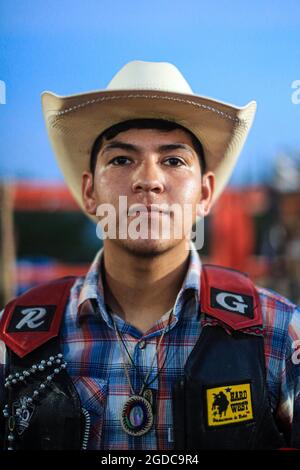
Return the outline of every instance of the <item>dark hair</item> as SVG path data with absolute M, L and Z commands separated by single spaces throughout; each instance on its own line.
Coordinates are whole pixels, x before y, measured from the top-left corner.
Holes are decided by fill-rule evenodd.
M 192 132 L 183 126 L 174 122 L 161 119 L 147 119 L 134 119 L 125 121 L 114 125 L 107 129 L 98 136 L 94 142 L 91 152 L 90 165 L 90 170 L 94 175 L 98 155 L 104 139 L 109 140 L 113 138 L 120 133 L 132 129 L 155 129 L 160 130 L 163 132 L 167 132 L 179 129 L 183 130 L 190 135 L 197 154 L 202 172 L 204 173 L 206 169 L 206 165 L 204 155 L 204 151 L 201 143 Z

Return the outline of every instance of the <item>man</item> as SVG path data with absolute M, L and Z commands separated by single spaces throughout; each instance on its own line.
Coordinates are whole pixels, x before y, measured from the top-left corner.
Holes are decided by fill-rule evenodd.
M 68 97 L 59 97 L 50 93 L 43 94 L 43 108 L 49 136 L 67 184 L 86 213 L 102 226 L 103 234 L 107 223 L 111 230 L 85 277 L 59 280 L 33 290 L 10 303 L 2 314 L 1 337 L 6 345 L 2 353 L 3 376 L 1 401 L 3 405 L 2 439 L 6 448 L 143 450 L 192 449 L 240 449 L 300 447 L 300 374 L 297 350 L 300 328 L 299 309 L 289 301 L 270 291 L 255 287 L 244 274 L 216 267 L 203 266 L 190 237 L 194 223 L 207 215 L 229 178 L 254 118 L 255 102 L 240 108 L 193 94 L 181 73 L 171 64 L 134 61 L 124 66 L 113 79 L 106 90 Z M 105 210 L 113 208 L 112 215 L 104 217 Z M 121 197 L 125 198 L 125 206 L 119 203 Z

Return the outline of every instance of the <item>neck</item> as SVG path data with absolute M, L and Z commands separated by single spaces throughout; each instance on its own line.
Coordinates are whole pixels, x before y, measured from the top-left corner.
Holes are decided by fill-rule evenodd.
M 103 278 L 105 295 L 105 301 L 113 311 L 117 313 L 127 321 L 143 331 L 147 331 L 161 316 L 173 306 L 186 274 L 189 261 L 189 253 L 186 249 L 185 243 L 180 244 L 161 254 L 151 257 L 143 257 L 132 253 L 107 239 L 104 245 L 104 274 Z

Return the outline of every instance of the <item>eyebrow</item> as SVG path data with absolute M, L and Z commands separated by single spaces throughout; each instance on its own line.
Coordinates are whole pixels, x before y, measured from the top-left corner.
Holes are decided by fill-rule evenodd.
M 142 148 L 138 146 L 131 144 L 119 141 L 116 141 L 109 143 L 104 146 L 103 151 L 106 151 L 112 149 L 120 149 L 129 151 L 140 152 L 142 151 Z M 180 149 L 185 150 L 191 153 L 193 149 L 188 145 L 180 143 L 176 143 L 172 144 L 166 144 L 158 146 L 156 150 L 161 151 L 168 151 Z

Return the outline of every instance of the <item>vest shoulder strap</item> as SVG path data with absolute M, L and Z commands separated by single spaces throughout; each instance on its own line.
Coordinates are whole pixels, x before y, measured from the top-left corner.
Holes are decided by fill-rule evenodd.
M 247 275 L 239 271 L 214 265 L 204 264 L 202 267 L 200 296 L 201 310 L 204 314 L 208 315 L 222 322 L 235 330 L 241 330 L 253 327 L 262 326 L 263 323 L 259 296 L 254 284 Z
M 25 356 L 54 337 L 58 335 L 64 311 L 69 298 L 70 290 L 76 278 L 71 276 L 52 281 L 33 288 L 10 302 L 5 309 L 0 322 L 0 339 L 21 358 Z M 262 318 L 259 297 L 254 285 L 247 275 L 238 271 L 214 265 L 204 264 L 202 268 L 201 281 L 201 309 L 203 313 L 219 320 L 235 330 L 239 330 L 262 325 Z
M 15 299 L 8 303 L 3 313 L 0 324 L 0 338 L 18 357 L 22 358 L 40 346 L 58 335 L 61 323 L 72 285 L 77 277 L 71 276 L 62 278 L 40 285 L 29 290 Z

